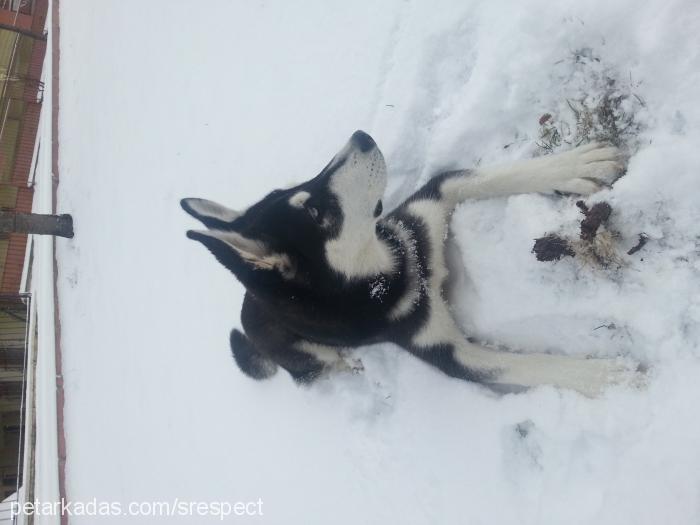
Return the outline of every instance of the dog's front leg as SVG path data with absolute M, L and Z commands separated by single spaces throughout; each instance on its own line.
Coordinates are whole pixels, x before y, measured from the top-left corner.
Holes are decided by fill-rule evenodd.
M 622 151 L 615 147 L 592 143 L 561 153 L 512 163 L 500 166 L 487 167 L 466 171 L 457 171 L 441 175 L 440 192 L 442 199 L 453 206 L 464 200 L 495 197 L 534 192 L 551 193 L 556 191 L 575 194 L 588 195 L 613 182 L 625 169 L 625 157 Z
M 644 383 L 644 375 L 637 370 L 637 365 L 630 360 L 621 358 L 590 358 L 536 353 L 524 354 L 489 348 L 462 340 L 454 346 L 454 359 L 468 370 L 477 372 L 482 382 L 487 384 L 514 385 L 529 387 L 547 385 L 575 390 L 590 397 L 598 395 L 610 385 L 625 384 L 638 386 Z
M 438 368 L 449 376 L 488 385 L 532 387 L 546 385 L 574 390 L 591 397 L 600 394 L 607 386 L 618 384 L 643 385 L 644 377 L 633 362 L 623 359 L 588 358 L 536 353 L 527 354 L 486 347 L 455 335 L 456 328 L 449 337 L 441 340 L 415 342 L 405 346 L 416 356 Z

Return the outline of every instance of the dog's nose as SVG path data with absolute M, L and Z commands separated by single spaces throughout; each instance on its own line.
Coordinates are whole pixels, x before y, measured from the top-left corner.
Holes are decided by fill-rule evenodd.
M 372 137 L 366 133 L 360 130 L 358 130 L 352 135 L 351 139 L 352 143 L 356 146 L 363 152 L 367 152 L 376 147 L 376 144 Z

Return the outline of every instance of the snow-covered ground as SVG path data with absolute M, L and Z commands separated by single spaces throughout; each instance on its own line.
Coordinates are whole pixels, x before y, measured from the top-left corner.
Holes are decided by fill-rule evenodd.
M 67 490 L 70 500 L 119 502 L 263 500 L 263 516 L 229 520 L 281 524 L 369 523 L 690 524 L 700 521 L 700 207 L 696 204 L 700 183 L 700 4 L 694 1 L 418 1 L 346 2 L 325 0 L 234 2 L 101 2 L 74 0 L 61 3 L 61 158 L 60 211 L 74 214 L 76 239 L 58 241 L 67 450 Z M 184 232 L 194 224 L 178 207 L 180 197 L 201 195 L 241 209 L 273 188 L 314 176 L 356 128 L 371 132 L 386 155 L 393 203 L 438 169 L 533 156 L 543 113 L 566 118 L 566 101 L 601 93 L 601 75 L 615 77 L 641 127 L 626 177 L 595 198 L 611 202 L 624 267 L 604 271 L 569 260 L 540 264 L 530 252 L 534 239 L 549 231 L 576 237 L 580 215 L 572 201 L 533 195 L 464 204 L 453 221 L 470 277 L 462 292 L 463 322 L 481 337 L 524 349 L 614 355 L 618 350 L 652 366 L 647 390 L 613 389 L 597 400 L 548 387 L 505 397 L 446 377 L 390 346 L 360 350 L 367 371 L 361 376 L 340 376 L 309 389 L 298 389 L 284 372 L 261 384 L 243 377 L 229 357 L 228 332 L 238 321 L 243 288 Z M 124 517 L 102 518 L 98 523 L 214 523 L 215 517 Z M 624 255 L 644 231 L 651 239 L 635 256 Z M 72 523 L 97 523 L 96 518 L 73 518 Z

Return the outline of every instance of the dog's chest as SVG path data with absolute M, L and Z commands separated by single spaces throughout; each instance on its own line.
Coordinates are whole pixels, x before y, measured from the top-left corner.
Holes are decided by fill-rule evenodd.
M 417 218 L 423 225 L 423 232 L 419 245 L 421 250 L 425 252 L 424 256 L 426 271 L 425 293 L 429 304 L 428 315 L 424 323 L 413 337 L 413 343 L 417 346 L 427 347 L 453 340 L 460 337 L 456 329 L 449 306 L 445 298 L 445 289 L 449 275 L 446 257 L 446 245 L 449 229 L 449 215 L 445 208 L 440 201 L 428 199 L 411 202 L 407 207 L 408 213 Z
M 393 225 L 404 246 L 403 255 L 406 259 L 407 279 L 409 283 L 406 293 L 390 312 L 390 318 L 395 321 L 409 315 L 420 303 L 429 313 L 415 332 L 414 342 L 419 345 L 431 345 L 445 333 L 451 334 L 453 324 L 449 308 L 444 297 L 443 289 L 449 274 L 445 255 L 446 241 L 448 233 L 448 215 L 439 201 L 428 199 L 422 199 L 404 204 L 392 217 Z
M 414 233 L 419 251 L 423 253 L 423 258 L 427 266 L 428 284 L 429 293 L 441 291 L 443 281 L 447 278 L 448 272 L 445 257 L 445 244 L 448 233 L 448 226 L 447 217 L 444 209 L 439 202 L 431 199 L 412 201 L 406 208 L 407 213 L 416 218 L 421 226 L 420 230 L 416 229 Z

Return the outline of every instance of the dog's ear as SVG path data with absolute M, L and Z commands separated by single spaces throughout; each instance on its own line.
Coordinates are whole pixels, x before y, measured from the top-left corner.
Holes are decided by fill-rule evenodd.
M 209 200 L 197 198 L 185 198 L 180 201 L 181 206 L 187 213 L 201 222 L 209 229 L 215 229 L 226 230 L 231 229 L 231 225 L 241 214 L 234 210 L 225 207 L 215 202 Z
M 262 242 L 245 237 L 237 232 L 214 230 L 190 230 L 186 233 L 189 238 L 200 242 L 206 246 L 219 262 L 235 274 L 247 288 L 255 276 L 270 275 L 277 275 L 288 280 L 293 278 L 295 273 L 293 265 L 287 256 L 272 251 Z

